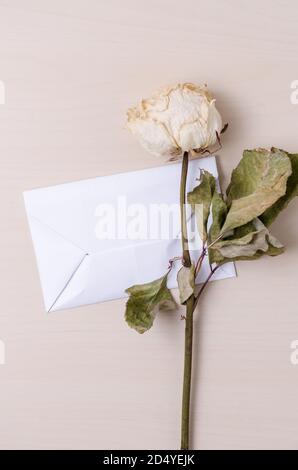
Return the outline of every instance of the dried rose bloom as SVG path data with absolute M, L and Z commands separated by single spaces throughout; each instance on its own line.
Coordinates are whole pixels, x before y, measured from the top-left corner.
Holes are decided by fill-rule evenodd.
M 202 87 L 189 83 L 184 83 L 167 88 L 156 94 L 152 98 L 141 101 L 139 105 L 127 111 L 127 126 L 146 150 L 155 155 L 175 159 L 179 157 L 186 151 L 192 153 L 201 152 L 215 144 L 222 129 L 222 119 L 215 105 L 215 101 L 206 86 Z

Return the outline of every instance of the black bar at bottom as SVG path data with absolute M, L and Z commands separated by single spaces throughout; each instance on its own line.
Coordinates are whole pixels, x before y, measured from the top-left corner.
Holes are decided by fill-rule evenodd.
M 297 464 L 298 460 L 296 452 L 292 450 L 288 451 L 215 451 L 179 451 L 165 450 L 161 451 L 149 450 L 117 450 L 113 451 L 109 450 L 92 450 L 88 451 L 74 450 L 46 450 L 42 451 L 26 450 L 15 451 L 9 450 L 2 450 L 0 453 L 0 468 L 9 468 L 4 466 L 4 464 L 9 465 L 23 465 L 28 464 L 51 468 L 58 464 L 65 464 L 66 468 L 70 467 L 88 469 L 88 468 L 111 467 L 138 468 L 145 467 L 149 468 L 153 465 L 166 465 L 170 468 L 191 468 L 199 465 L 203 468 L 209 468 L 210 465 L 218 465 L 228 464 L 230 468 L 234 463 L 239 470 L 243 465 L 256 464 L 274 464 L 278 465 L 293 464 Z

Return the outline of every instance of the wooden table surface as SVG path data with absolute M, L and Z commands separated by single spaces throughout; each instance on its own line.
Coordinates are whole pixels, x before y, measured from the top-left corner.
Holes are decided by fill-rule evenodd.
M 150 333 L 140 336 L 128 328 L 123 319 L 125 301 L 116 301 L 45 315 L 36 264 L 22 200 L 23 190 L 101 175 L 155 166 L 163 163 L 142 150 L 124 127 L 126 109 L 161 86 L 178 81 L 207 83 L 216 96 L 219 109 L 230 127 L 223 139 L 223 149 L 219 153 L 221 183 L 225 188 L 231 170 L 237 163 L 244 148 L 275 146 L 298 152 L 298 105 L 291 103 L 291 83 L 298 78 L 298 5 L 296 1 L 190 0 L 124 0 L 0 0 L 0 80 L 5 86 L 5 104 L 0 104 L 0 161 L 1 251 L 0 278 L 1 284 L 0 337 L 6 347 L 6 364 L 0 366 L 0 448 L 5 449 L 71 448 L 140 449 L 179 449 L 181 387 L 183 356 L 183 324 L 177 315 L 161 315 Z M 298 204 L 296 200 L 274 225 L 273 232 L 287 247 L 286 253 L 278 258 L 237 264 L 238 278 L 211 283 L 197 312 L 195 328 L 195 356 L 192 427 L 194 448 L 209 449 L 298 448 L 298 367 L 290 363 L 291 342 L 298 339 L 297 277 L 298 251 Z

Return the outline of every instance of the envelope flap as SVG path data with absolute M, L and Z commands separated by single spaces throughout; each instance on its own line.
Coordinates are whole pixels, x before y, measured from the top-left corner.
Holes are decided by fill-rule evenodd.
M 54 311 L 86 304 L 116 299 L 126 296 L 125 289 L 136 282 L 139 278 L 134 246 L 130 246 L 105 252 L 97 253 L 86 256 L 59 297 L 58 297 L 50 311 Z
M 28 219 L 36 256 L 46 310 L 50 311 L 52 307 L 74 273 L 78 268 L 87 254 L 80 248 L 71 243 L 49 227 L 34 217 L 28 214 Z

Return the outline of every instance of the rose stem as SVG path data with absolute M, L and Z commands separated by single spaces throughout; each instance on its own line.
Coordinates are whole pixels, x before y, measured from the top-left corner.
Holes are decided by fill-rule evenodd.
M 184 152 L 182 164 L 181 178 L 180 187 L 180 203 L 181 223 L 182 239 L 183 261 L 184 266 L 191 267 L 191 260 L 189 252 L 188 243 L 187 231 L 186 210 L 186 186 L 188 167 L 188 152 Z
M 187 300 L 186 307 L 185 332 L 184 366 L 183 388 L 182 407 L 181 436 L 181 449 L 189 449 L 189 421 L 190 403 L 191 381 L 192 357 L 193 326 L 194 294 Z M 191 266 L 191 261 L 188 244 L 187 232 L 186 209 L 185 203 L 186 195 L 186 185 L 188 166 L 188 152 L 185 152 L 183 156 L 180 190 L 180 202 L 181 220 L 182 238 L 183 260 L 183 265 L 188 267 Z
M 189 449 L 189 422 L 190 406 L 191 384 L 192 360 L 193 326 L 193 314 L 198 302 L 198 301 L 209 281 L 219 267 L 218 265 L 211 270 L 209 275 L 203 284 L 196 297 L 193 295 L 189 298 L 186 304 L 185 331 L 184 369 L 183 386 L 182 409 L 181 434 L 181 449 L 185 450 Z M 188 166 L 188 152 L 185 152 L 183 156 L 180 189 L 180 208 L 181 214 L 182 244 L 183 254 L 182 261 L 183 265 L 188 267 L 191 266 L 191 261 L 188 244 L 187 230 L 186 211 L 185 201 L 186 197 L 186 186 Z M 206 253 L 205 248 L 203 249 L 199 266 L 200 266 Z

